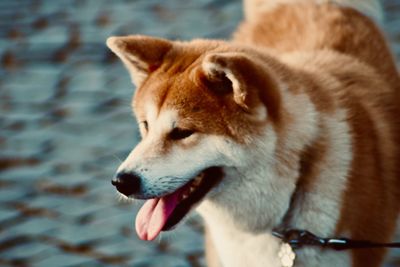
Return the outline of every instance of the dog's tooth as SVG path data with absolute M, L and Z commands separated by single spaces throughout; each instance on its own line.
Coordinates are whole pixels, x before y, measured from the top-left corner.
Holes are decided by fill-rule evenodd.
M 202 175 L 200 175 L 196 177 L 193 181 L 192 185 L 194 186 L 198 186 L 202 180 Z

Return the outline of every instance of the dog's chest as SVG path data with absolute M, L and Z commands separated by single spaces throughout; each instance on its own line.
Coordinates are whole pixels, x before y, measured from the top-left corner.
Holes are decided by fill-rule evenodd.
M 220 216 L 213 216 L 209 211 L 205 213 L 200 210 L 200 213 L 205 220 L 215 249 L 222 265 L 222 266 L 237 267 L 250 266 L 254 267 L 277 266 L 281 266 L 280 260 L 278 256 L 281 244 L 280 240 L 274 237 L 269 233 L 251 234 L 238 229 L 235 226 L 229 219 L 222 215 Z
M 274 237 L 268 232 L 257 234 L 251 234 L 237 228 L 231 218 L 224 211 L 209 203 L 208 201 L 204 201 L 197 209 L 205 220 L 210 237 L 219 259 L 223 267 L 241 267 L 245 266 L 258 267 L 279 267 L 283 265 L 279 256 L 282 245 L 281 240 Z M 351 257 L 348 251 L 339 252 L 331 250 L 322 251 L 318 248 L 312 247 L 308 247 L 297 251 L 294 263 L 294 267 L 314 267 L 318 266 L 331 267 L 347 267 L 351 266 Z M 313 225 L 312 229 L 316 228 Z
M 239 231 L 232 227 L 221 224 L 219 225 L 215 225 L 209 226 L 214 244 L 223 266 L 255 266 L 253 267 L 262 266 L 280 266 L 280 262 L 278 256 L 280 246 L 280 242 L 275 238 L 269 234 L 263 234 L 253 235 Z

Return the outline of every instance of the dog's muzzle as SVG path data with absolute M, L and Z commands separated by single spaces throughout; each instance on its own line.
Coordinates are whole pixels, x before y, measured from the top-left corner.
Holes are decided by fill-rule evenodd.
M 116 188 L 119 192 L 128 197 L 140 191 L 141 182 L 141 178 L 137 175 L 133 173 L 129 172 L 121 172 L 117 174 L 115 178 L 113 178 L 111 182 Z

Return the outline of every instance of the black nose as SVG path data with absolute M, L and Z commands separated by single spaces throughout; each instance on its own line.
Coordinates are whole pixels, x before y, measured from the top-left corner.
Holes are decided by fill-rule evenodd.
M 126 196 L 129 196 L 134 194 L 135 193 L 139 192 L 140 188 L 140 177 L 137 175 L 131 172 L 121 172 L 116 175 L 116 176 L 111 182 L 117 189 L 118 191 Z

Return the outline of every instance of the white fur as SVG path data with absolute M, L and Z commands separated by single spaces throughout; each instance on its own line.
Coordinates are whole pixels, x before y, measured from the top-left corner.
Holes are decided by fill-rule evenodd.
M 277 224 L 284 214 L 289 204 L 290 196 L 293 191 L 295 184 L 285 177 L 282 179 L 278 179 L 273 167 L 274 160 L 273 155 L 275 148 L 277 138 L 271 126 L 265 130 L 265 136 L 269 137 L 263 143 L 257 142 L 260 140 L 248 140 L 253 144 L 241 145 L 233 143 L 224 146 L 224 153 L 227 160 L 232 167 L 227 167 L 224 169 L 225 175 L 224 179 L 220 185 L 216 188 L 216 192 L 209 193 L 209 198 L 216 206 L 220 206 L 224 210 L 231 216 L 237 227 L 244 230 L 254 232 L 261 232 Z M 208 217 L 208 214 L 201 213 L 202 215 Z M 271 199 L 277 199 L 272 202 Z
M 277 180 L 272 165 L 274 160 L 273 155 L 275 148 L 277 137 L 272 128 L 267 126 L 264 136 L 269 136 L 258 143 L 259 140 L 248 140 L 254 144 L 241 146 L 233 143 L 226 147 L 224 152 L 235 167 L 231 168 L 225 168 L 225 177 L 221 184 L 210 193 L 208 199 L 204 200 L 197 209 L 204 219 L 209 227 L 212 239 L 223 266 L 239 267 L 244 266 L 279 266 L 276 256 L 279 248 L 279 241 L 268 232 L 272 225 L 276 225 L 283 216 L 289 205 L 290 197 L 295 185 L 285 178 Z
M 341 206 L 344 192 L 346 188 L 348 174 L 352 157 L 351 139 L 348 125 L 346 121 L 346 112 L 340 110 L 333 116 L 322 116 L 321 134 L 326 138 L 329 145 L 326 157 L 323 160 L 315 185 L 302 201 L 294 201 L 295 205 L 293 214 L 294 220 L 291 224 L 300 229 L 307 229 L 318 235 L 322 236 L 331 235 L 335 230 L 336 224 L 339 219 Z M 307 249 L 299 252 L 297 263 L 301 263 L 305 266 L 340 266 L 342 267 L 351 266 L 351 262 L 350 255 L 344 251 L 340 253 L 332 251 L 328 251 L 322 252 L 316 249 Z
M 318 4 L 331 3 L 340 5 L 345 7 L 349 7 L 353 8 L 366 15 L 370 17 L 380 24 L 383 20 L 383 14 L 382 7 L 379 0 L 245 0 L 244 2 L 246 19 L 251 21 L 256 18 L 255 14 L 270 10 L 282 4 L 287 4 L 303 2 L 314 2 Z
M 315 220 L 318 219 L 318 224 L 313 227 L 313 232 L 318 235 L 322 235 L 326 233 L 333 233 L 338 219 L 341 206 L 342 195 L 346 187 L 347 179 L 352 157 L 351 140 L 350 138 L 349 127 L 346 121 L 346 113 L 342 110 L 337 112 L 335 116 L 323 116 L 321 128 L 321 133 L 328 142 L 327 154 L 319 168 L 320 173 L 315 182 L 315 187 L 309 192 L 309 196 L 301 203 L 302 208 L 294 217 L 299 219 L 293 223 L 298 227 L 304 229 L 315 223 Z
M 206 224 L 208 225 L 214 246 L 223 266 L 236 267 L 250 266 L 254 267 L 259 266 L 280 266 L 277 256 L 279 249 L 280 241 L 267 232 L 256 234 L 252 234 L 237 228 L 236 222 L 232 220 L 232 217 L 227 214 L 225 210 L 215 205 L 211 201 L 205 200 L 198 209 L 202 215 L 206 220 Z
M 162 119 L 158 125 L 157 120 L 159 110 L 155 104 L 149 101 L 145 104 L 146 118 L 149 126 L 150 124 L 153 129 L 153 127 L 164 128 L 170 127 L 172 121 L 176 120 L 176 114 L 172 113 L 173 112 L 168 113 L 164 113 L 163 120 Z
M 274 165 L 284 166 L 284 160 L 274 157 L 273 153 L 277 139 L 272 129 L 267 129 L 263 138 L 259 140 L 253 140 L 254 147 L 248 147 L 244 149 L 237 147 L 234 154 L 237 161 L 242 163 L 236 166 L 235 170 L 227 170 L 226 176 L 218 191 L 211 196 L 199 206 L 198 210 L 205 220 L 223 266 L 278 266 L 277 251 L 281 243 L 270 234 L 271 229 L 279 224 L 289 207 L 290 197 L 294 191 L 298 172 L 297 166 L 288 166 L 280 176 L 274 172 Z M 323 236 L 331 235 L 338 219 L 342 195 L 346 185 L 348 171 L 351 158 L 351 149 L 349 129 L 345 121 L 346 113 L 342 111 L 331 117 L 319 116 L 306 95 L 293 95 L 283 89 L 285 108 L 293 115 L 294 120 L 285 141 L 287 153 L 301 150 L 321 134 L 325 136 L 330 146 L 313 191 L 293 207 L 295 216 L 291 226 L 302 229 L 306 229 Z M 303 249 L 298 252 L 296 267 L 312 267 L 322 266 L 343 267 L 350 266 L 350 258 L 348 253 L 322 252 L 316 249 Z M 318 132 L 321 126 L 324 132 Z

